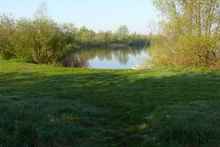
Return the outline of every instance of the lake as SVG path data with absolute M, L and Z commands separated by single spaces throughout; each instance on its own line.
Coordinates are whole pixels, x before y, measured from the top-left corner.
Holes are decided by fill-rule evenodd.
M 76 51 L 67 58 L 65 66 L 68 67 L 80 67 L 98 69 L 128 69 L 136 67 L 142 64 L 144 60 L 148 57 L 147 49 L 145 48 L 129 48 L 109 49 L 102 49 L 104 48 L 95 49 L 91 48 L 93 49 L 84 49 L 77 51 Z

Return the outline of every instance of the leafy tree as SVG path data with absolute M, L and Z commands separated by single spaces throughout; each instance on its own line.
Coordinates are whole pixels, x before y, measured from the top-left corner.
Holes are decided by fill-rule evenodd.
M 55 34 L 51 39 L 48 44 L 49 44 L 49 47 L 52 52 L 51 56 L 49 57 L 49 61 L 52 62 L 56 62 L 54 61 L 61 60 L 59 59 L 66 57 L 64 56 L 78 47 L 76 43 L 76 36 L 77 30 L 73 24 L 62 24 L 64 25 L 60 25 Z
M 129 34 L 129 31 L 127 26 L 125 25 L 123 25 L 118 28 L 117 33 L 121 35 L 125 35 Z
M 158 9 L 167 19 L 167 24 L 166 28 L 169 29 L 174 30 L 171 32 L 175 35 L 191 34 L 199 36 L 204 35 L 209 36 L 214 33 L 218 32 L 219 28 L 219 20 L 220 16 L 218 10 L 219 12 L 220 4 L 220 0 L 153 0 L 154 4 Z
M 12 16 L 8 14 L 3 14 L 1 15 L 0 16 L 0 52 L 5 59 L 9 59 L 16 56 L 15 55 L 14 52 L 15 52 L 14 48 L 15 44 L 14 41 L 15 43 L 14 35 L 15 37 L 15 26 L 16 28 L 15 22 Z
M 160 41 L 162 42 L 157 43 L 152 47 L 151 52 L 152 57 L 150 62 L 155 65 L 173 65 L 196 66 L 220 66 L 219 50 L 220 50 L 218 43 L 219 29 L 219 21 L 220 17 L 219 13 L 220 5 L 220 0 L 153 0 L 154 4 L 158 9 L 166 18 L 166 20 L 163 24 L 163 34 L 167 38 Z
M 10 15 L 4 14 L 0 15 L 0 56 L 6 59 L 16 58 L 25 60 L 26 61 L 40 64 L 41 63 L 57 63 L 61 60 L 70 59 L 66 57 L 71 53 L 69 52 L 73 53 L 78 49 L 83 49 L 93 47 L 102 47 L 111 46 L 111 44 L 116 44 L 133 45 L 140 45 L 144 46 L 148 40 L 145 35 L 129 34 L 127 26 L 121 26 L 115 33 L 109 32 L 101 32 L 97 33 L 84 27 L 78 29 L 72 24 L 59 24 L 49 17 L 48 14 L 46 3 L 42 3 L 40 7 L 36 11 L 33 18 L 29 19 L 25 18 L 15 19 Z M 76 57 L 77 60 L 72 60 L 75 62 L 81 61 Z M 77 63 L 78 66 L 82 64 Z

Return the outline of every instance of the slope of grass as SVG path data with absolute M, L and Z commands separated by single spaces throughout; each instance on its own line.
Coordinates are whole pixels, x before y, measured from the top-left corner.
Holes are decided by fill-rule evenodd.
M 101 146 L 132 146 L 199 146 L 220 146 L 220 69 L 172 67 L 168 68 L 155 68 L 137 71 L 131 70 L 109 70 L 75 69 L 57 67 L 46 65 L 38 65 L 30 64 L 15 60 L 9 61 L 0 60 L 0 146 L 55 146 L 59 147 L 64 146 Z

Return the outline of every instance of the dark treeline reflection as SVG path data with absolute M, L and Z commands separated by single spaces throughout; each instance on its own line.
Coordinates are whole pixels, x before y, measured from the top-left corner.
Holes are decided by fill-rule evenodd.
M 71 54 L 65 57 L 64 58 L 61 62 L 60 62 L 62 66 L 67 67 L 83 68 L 88 68 L 89 66 L 88 60 L 82 58 L 75 54 Z
M 96 63 L 99 64 L 103 62 L 101 61 L 105 61 L 112 62 L 116 61 L 119 63 L 117 64 L 125 65 L 128 63 L 130 58 L 128 57 L 132 57 L 134 59 L 138 56 L 139 56 L 147 49 L 141 48 L 91 48 L 87 49 L 86 49 L 75 51 L 65 57 L 61 62 L 65 67 L 87 68 L 92 68 L 92 65 L 90 65 L 89 61 L 94 61 L 95 59 L 100 63 Z M 114 66 L 113 63 L 112 66 Z

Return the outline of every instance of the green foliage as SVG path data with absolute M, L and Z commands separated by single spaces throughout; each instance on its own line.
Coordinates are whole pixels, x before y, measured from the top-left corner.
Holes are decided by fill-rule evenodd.
M 218 67 L 220 62 L 219 53 L 219 46 L 216 40 L 216 39 L 209 37 L 199 37 L 188 35 L 184 35 L 175 41 L 173 40 L 168 40 L 162 41 L 161 39 L 161 43 L 156 43 L 150 50 L 152 57 L 149 63 L 153 65 L 162 66 L 176 65 L 191 66 L 213 66 Z
M 97 33 L 84 27 L 80 29 L 75 28 L 74 24 L 59 24 L 55 22 L 50 18 L 47 15 L 45 6 L 43 5 L 41 9 L 38 9 L 35 15 L 34 19 L 27 19 L 23 18 L 19 19 L 15 19 L 9 15 L 0 15 L 0 54 L 4 59 L 8 59 L 15 58 L 22 59 L 28 62 L 39 63 L 56 63 L 65 58 L 66 55 L 73 51 L 77 49 L 81 49 L 93 47 L 107 47 L 130 46 L 144 46 L 149 44 L 149 40 L 146 35 L 130 34 L 128 33 L 128 29 L 125 25 L 119 28 L 119 33 L 105 32 L 101 32 Z
M 153 2 L 156 7 L 166 18 L 167 19 L 166 24 L 166 33 L 167 33 L 172 36 L 177 36 L 187 34 L 200 36 L 202 35 L 209 36 L 213 34 L 218 34 L 219 32 L 220 20 L 220 15 L 219 11 L 220 7 L 220 0 L 153 0 Z
M 103 32 L 97 33 L 84 27 L 78 29 L 72 24 L 59 24 L 50 18 L 48 14 L 46 3 L 42 3 L 42 4 L 36 11 L 33 18 L 31 19 L 22 18 L 18 19 L 13 18 L 11 15 L 5 14 L 0 14 L 0 54 L 1 58 L 8 59 L 16 58 L 18 59 L 22 59 L 28 62 L 39 63 L 56 63 L 61 61 L 59 60 L 64 60 L 69 53 L 73 52 L 77 49 L 81 49 L 93 47 L 99 47 L 130 46 L 144 46 L 150 43 L 146 35 L 129 34 L 128 27 L 124 25 L 120 27 L 116 33 L 108 32 Z M 80 64 L 78 58 L 74 64 Z M 82 65 L 84 62 L 82 60 Z
M 56 61 L 62 59 L 60 58 L 64 58 L 65 55 L 74 49 L 77 49 L 78 47 L 75 40 L 76 36 L 76 31 L 77 31 L 74 25 L 72 24 L 63 24 L 58 27 L 57 30 L 54 35 L 50 40 L 48 44 L 49 46 L 49 50 L 51 51 L 50 62 Z
M 1 15 L 0 16 L 0 54 L 2 54 L 2 57 L 6 59 L 9 59 L 15 57 L 15 39 L 15 22 L 12 16 L 11 15 L 3 14 Z
M 129 34 L 129 31 L 127 26 L 125 25 L 123 25 L 119 27 L 117 31 L 118 34 L 120 35 L 124 35 Z
M 166 17 L 166 21 L 162 22 L 162 33 L 164 37 L 161 38 L 161 42 L 158 42 L 153 45 L 150 50 L 152 57 L 148 63 L 152 65 L 161 66 L 172 65 L 195 66 L 207 66 L 220 67 L 220 52 L 219 37 L 220 35 L 218 30 L 220 25 L 218 9 L 220 8 L 219 0 L 206 1 L 194 0 L 196 1 L 166 0 L 153 0 L 154 4 L 162 14 Z
M 143 47 L 149 45 L 150 40 L 149 39 L 147 35 L 142 35 L 134 33 L 133 34 L 129 34 L 129 32 L 127 26 L 122 26 L 114 33 L 109 31 L 96 33 L 92 30 L 88 30 L 87 28 L 83 27 L 77 33 L 76 40 L 78 40 L 78 44 L 81 48 L 96 47 L 112 47 L 117 46 L 115 47 L 122 46 L 134 46 Z
M 15 52 L 17 57 L 23 59 L 30 62 L 41 63 L 47 63 L 49 59 L 52 54 L 52 52 L 50 49 L 49 43 L 50 41 L 54 36 L 56 32 L 57 28 L 56 24 L 51 20 L 37 19 L 39 20 L 32 20 L 34 21 L 26 20 L 20 20 L 18 21 L 16 30 L 15 30 L 17 34 L 16 39 L 16 47 Z

